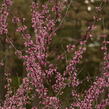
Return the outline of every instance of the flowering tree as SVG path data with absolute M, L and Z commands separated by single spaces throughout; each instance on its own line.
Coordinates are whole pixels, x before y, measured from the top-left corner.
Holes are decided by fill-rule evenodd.
M 105 34 L 101 35 L 101 50 L 104 56 L 100 75 L 96 77 L 94 82 L 92 83 L 90 87 L 83 92 L 79 92 L 78 89 L 81 85 L 84 80 L 87 80 L 87 78 L 81 81 L 78 76 L 78 66 L 81 62 L 85 53 L 87 50 L 87 46 L 86 46 L 93 37 L 92 33 L 95 28 L 96 24 L 102 20 L 102 18 L 99 18 L 99 14 L 103 9 L 104 4 L 109 1 L 101 1 L 100 6 L 95 8 L 97 12 L 92 21 L 88 27 L 86 32 L 82 38 L 75 44 L 71 44 L 67 45 L 66 50 L 66 55 L 70 53 L 71 57 L 66 63 L 65 70 L 62 72 L 59 71 L 56 65 L 55 65 L 49 61 L 49 51 L 50 53 L 49 47 L 52 42 L 54 37 L 57 37 L 56 34 L 66 15 L 63 18 L 62 14 L 66 6 L 66 1 L 58 0 L 48 0 L 44 2 L 37 1 L 33 1 L 31 7 L 31 26 L 33 29 L 33 34 L 29 34 L 29 27 L 25 23 L 26 18 L 22 18 L 17 16 L 12 15 L 10 10 L 12 5 L 14 5 L 13 1 L 9 0 L 4 0 L 0 10 L 0 33 L 1 37 L 5 37 L 5 42 L 11 45 L 15 49 L 15 53 L 19 58 L 19 59 L 23 60 L 23 65 L 26 71 L 26 77 L 22 78 L 22 82 L 19 86 L 16 91 L 13 91 L 12 84 L 13 81 L 10 73 L 4 70 L 4 75 L 7 82 L 5 86 L 6 90 L 5 98 L 0 105 L 0 109 L 105 109 L 109 104 L 109 60 L 108 45 L 109 43 Z M 8 19 L 9 16 L 11 16 L 11 23 L 16 25 L 15 32 L 20 33 L 23 39 L 24 43 L 24 50 L 18 50 L 14 45 L 9 36 L 10 36 L 8 25 L 9 22 Z M 63 101 L 63 96 L 66 92 L 66 88 L 70 88 L 71 102 L 64 107 Z M 72 0 L 68 3 L 67 11 L 73 1 Z M 58 59 L 65 59 L 65 56 L 59 56 Z M 0 66 L 3 67 L 5 63 L 0 63 Z

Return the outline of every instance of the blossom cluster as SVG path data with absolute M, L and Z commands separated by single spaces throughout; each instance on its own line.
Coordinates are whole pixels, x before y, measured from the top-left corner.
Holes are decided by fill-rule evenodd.
M 7 28 L 8 24 L 7 19 L 8 21 L 9 12 L 9 8 L 12 4 L 12 1 L 10 0 L 4 0 L 2 6 L 0 10 L 0 35 L 5 34 L 7 34 L 8 30 Z

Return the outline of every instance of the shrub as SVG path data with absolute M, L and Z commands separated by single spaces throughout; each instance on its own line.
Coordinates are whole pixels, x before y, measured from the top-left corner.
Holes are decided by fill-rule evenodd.
M 5 37 L 6 43 L 10 44 L 11 46 L 15 48 L 15 54 L 23 61 L 23 65 L 26 71 L 26 76 L 22 78 L 22 84 L 21 82 L 16 90 L 17 91 L 13 91 L 11 74 L 5 71 L 4 70 L 4 75 L 7 83 L 5 86 L 6 90 L 5 99 L 1 103 L 0 109 L 105 109 L 109 104 L 109 96 L 108 92 L 109 84 L 109 60 L 108 45 L 109 43 L 107 39 L 107 35 L 101 35 L 100 37 L 102 41 L 101 46 L 101 50 L 104 56 L 100 75 L 96 77 L 94 81 L 90 86 L 90 88 L 85 89 L 84 92 L 79 91 L 78 89 L 84 81 L 89 81 L 85 77 L 84 80 L 80 80 L 78 76 L 79 67 L 78 66 L 83 58 L 83 57 L 87 50 L 87 46 L 86 46 L 93 37 L 92 33 L 95 28 L 97 22 L 100 22 L 99 14 L 102 10 L 105 2 L 108 2 L 103 0 L 101 6 L 96 8 L 97 13 L 94 17 L 93 21 L 88 27 L 86 32 L 82 38 L 75 44 L 69 44 L 66 48 L 66 53 L 71 57 L 66 63 L 64 72 L 60 72 L 57 67 L 59 67 L 49 61 L 49 49 L 54 37 L 57 37 L 56 34 L 62 23 L 64 18 L 63 19 L 62 13 L 65 7 L 65 2 L 60 0 L 50 0 L 43 2 L 37 1 L 33 1 L 31 7 L 31 26 L 34 33 L 30 34 L 29 31 L 29 27 L 25 23 L 25 19 L 11 14 L 10 9 L 13 4 L 12 0 L 4 0 L 0 12 L 0 33 L 1 37 Z M 18 50 L 14 45 L 9 36 L 8 25 L 8 17 L 11 16 L 11 23 L 17 26 L 15 32 L 20 33 L 24 41 L 23 45 L 25 50 Z M 63 100 L 66 96 L 63 94 L 68 93 L 71 101 L 66 106 L 63 102 L 68 102 Z M 65 59 L 65 56 L 60 55 L 57 59 Z M 1 62 L 1 67 L 5 66 Z M 69 7 L 72 2 L 70 0 Z M 66 90 L 70 90 L 67 93 Z

